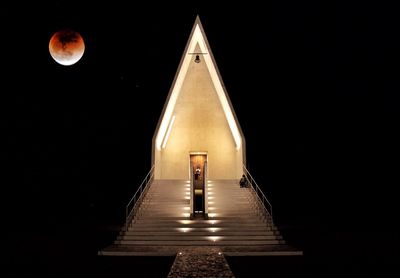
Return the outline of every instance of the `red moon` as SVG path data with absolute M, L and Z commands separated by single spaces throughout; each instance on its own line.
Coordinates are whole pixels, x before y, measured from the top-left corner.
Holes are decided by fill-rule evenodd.
M 78 32 L 68 29 L 57 31 L 51 38 L 49 44 L 49 50 L 50 54 L 55 61 L 60 64 L 66 66 L 74 64 L 80 60 L 84 53 L 85 47 L 83 39 L 81 35 Z

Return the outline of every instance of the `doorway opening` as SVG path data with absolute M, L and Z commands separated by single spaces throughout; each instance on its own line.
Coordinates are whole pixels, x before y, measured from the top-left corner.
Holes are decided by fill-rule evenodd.
M 191 218 L 198 218 L 203 219 L 207 218 L 206 203 L 206 190 L 205 185 L 206 187 L 207 163 L 207 154 L 199 153 L 192 154 L 191 152 L 190 157 L 190 166 L 192 190 L 191 211 Z

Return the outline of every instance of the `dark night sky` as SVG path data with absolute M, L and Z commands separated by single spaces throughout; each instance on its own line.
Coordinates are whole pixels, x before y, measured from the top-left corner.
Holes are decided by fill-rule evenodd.
M 393 220 L 397 197 L 391 194 L 398 183 L 392 179 L 397 168 L 394 163 L 398 155 L 399 69 L 399 40 L 395 12 L 388 7 L 374 7 L 363 4 L 340 4 L 328 5 L 299 1 L 280 1 L 242 6 L 231 3 L 227 6 L 217 8 L 204 2 L 197 4 L 183 4 L 178 12 L 173 5 L 163 7 L 137 6 L 122 3 L 86 5 L 54 1 L 53 6 L 5 7 L 1 11 L 2 51 L 1 127 L 4 140 L 2 158 L 6 164 L 3 169 L 7 182 L 2 182 L 3 211 L 14 235 L 22 227 L 33 234 L 30 238 L 34 241 L 39 238 L 50 245 L 63 242 L 65 249 L 101 228 L 121 224 L 125 204 L 150 167 L 152 136 L 196 16 L 199 14 L 215 58 L 246 139 L 248 167 L 271 199 L 279 222 L 283 225 L 299 227 L 315 233 L 356 232 L 366 228 L 373 230 L 395 231 L 398 244 L 398 230 Z M 48 42 L 53 32 L 66 27 L 79 31 L 86 42 L 86 51 L 81 61 L 70 67 L 63 67 L 53 61 L 48 52 Z M 378 224 L 371 228 L 371 219 Z M 65 233 L 72 237 L 65 241 Z M 96 243 L 94 239 L 88 253 Z

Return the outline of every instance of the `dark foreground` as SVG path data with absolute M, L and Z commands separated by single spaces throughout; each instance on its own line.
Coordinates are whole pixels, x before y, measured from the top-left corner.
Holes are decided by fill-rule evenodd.
M 354 233 L 333 231 L 324 233 L 303 235 L 302 241 L 304 256 L 300 257 L 225 257 L 236 278 L 245 277 L 385 277 L 400 277 L 399 264 L 400 256 L 397 250 L 399 238 L 397 231 L 366 233 L 360 232 Z M 2 260 L 2 273 L 6 272 L 1 277 L 111 277 L 167 277 L 175 257 L 100 257 L 96 255 L 95 245 L 90 245 L 90 239 L 87 245 L 71 233 L 69 241 L 63 234 L 63 239 L 39 233 L 30 235 L 21 233 L 19 241 L 4 241 L 6 258 Z
M 236 278 L 245 277 L 299 277 L 342 277 L 344 276 L 349 277 L 398 277 L 399 272 L 397 262 L 395 258 L 390 259 L 386 258 L 374 259 L 362 256 L 358 257 L 348 256 L 339 257 L 320 257 L 320 258 L 304 256 L 305 257 L 226 257 L 230 267 Z M 112 277 L 116 278 L 123 277 L 167 277 L 175 258 L 173 257 L 98 257 L 92 260 L 77 262 L 73 265 L 67 265 L 54 259 L 50 259 L 47 261 L 34 260 L 29 263 L 22 265 L 17 264 L 10 265 L 6 277 Z

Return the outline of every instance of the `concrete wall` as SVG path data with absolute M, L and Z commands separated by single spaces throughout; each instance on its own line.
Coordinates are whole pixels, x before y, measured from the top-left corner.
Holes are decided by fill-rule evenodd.
M 238 179 L 242 174 L 243 154 L 242 147 L 237 151 L 234 140 L 223 110 L 206 65 L 204 62 L 197 63 L 191 62 L 180 92 L 174 109 L 175 121 L 165 148 L 160 150 L 154 149 L 155 179 L 189 179 L 189 156 L 190 152 L 206 152 L 208 156 L 208 165 L 209 179 Z

